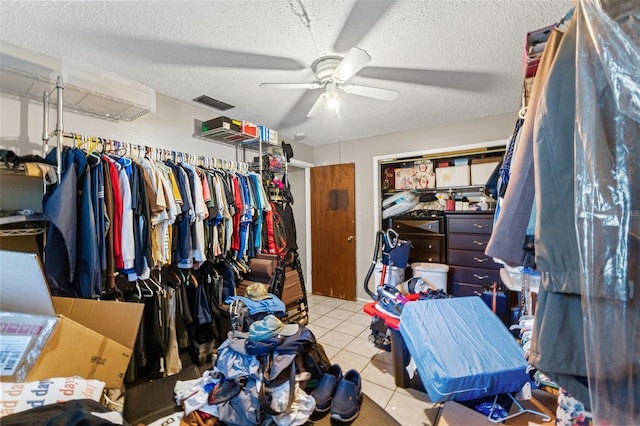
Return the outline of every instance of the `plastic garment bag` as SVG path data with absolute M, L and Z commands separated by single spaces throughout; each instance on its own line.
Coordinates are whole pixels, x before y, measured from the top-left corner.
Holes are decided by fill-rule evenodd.
M 575 219 L 582 271 L 582 304 L 584 311 L 584 329 L 591 409 L 596 424 L 640 424 L 640 293 L 640 141 L 640 2 L 636 0 L 580 0 L 576 8 L 577 29 L 576 64 L 575 189 Z

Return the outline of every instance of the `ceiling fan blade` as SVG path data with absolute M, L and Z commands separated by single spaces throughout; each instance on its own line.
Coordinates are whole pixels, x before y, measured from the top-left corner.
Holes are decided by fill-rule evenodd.
M 367 64 L 371 61 L 370 55 L 365 51 L 357 47 L 353 47 L 338 65 L 335 70 L 333 75 L 338 81 L 344 82 L 348 80 L 359 71 Z
M 321 112 L 324 108 L 325 98 L 325 94 L 323 93 L 324 94 L 320 95 L 307 114 L 307 117 L 312 117 L 316 115 Z
M 120 55 L 127 53 L 138 60 L 149 61 L 154 63 L 214 67 L 250 69 L 287 70 L 302 70 L 308 66 L 290 58 L 244 52 L 234 49 L 224 49 L 208 46 L 185 43 L 175 41 L 163 40 L 140 36 L 133 37 L 118 33 L 101 31 L 97 28 L 96 31 L 81 34 L 94 42 L 101 49 Z
M 358 95 L 382 100 L 389 101 L 395 100 L 399 94 L 397 91 L 393 90 L 379 88 L 367 86 L 357 85 L 346 85 L 341 87 L 346 93 Z
M 360 0 L 355 3 L 346 20 L 341 31 L 334 44 L 334 50 L 337 52 L 342 52 L 358 44 L 374 26 L 378 21 L 397 0 Z
M 274 127 L 280 131 L 305 122 L 307 119 L 306 115 L 316 101 L 321 91 L 316 89 L 317 90 L 307 90 L 302 93 L 294 105 L 290 109 Z
M 317 89 L 323 86 L 319 83 L 261 83 L 259 86 L 263 88 L 274 89 Z
M 428 69 L 418 69 L 383 67 L 366 67 L 360 71 L 359 76 L 377 79 L 410 83 L 427 86 L 433 86 L 453 89 L 482 92 L 492 90 L 497 82 L 497 76 L 494 74 L 472 71 L 452 71 Z

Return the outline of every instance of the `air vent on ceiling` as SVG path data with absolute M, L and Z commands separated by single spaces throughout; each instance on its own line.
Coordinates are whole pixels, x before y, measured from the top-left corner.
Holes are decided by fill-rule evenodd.
M 206 95 L 202 95 L 192 100 L 198 102 L 221 111 L 225 111 L 234 108 L 234 106 L 221 101 L 210 97 Z

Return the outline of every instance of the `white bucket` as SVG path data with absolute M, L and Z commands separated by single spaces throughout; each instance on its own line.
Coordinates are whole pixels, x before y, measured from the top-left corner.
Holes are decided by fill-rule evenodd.
M 391 267 L 387 266 L 384 283 L 389 284 L 395 286 L 400 283 L 404 281 L 405 268 Z M 380 283 L 382 272 L 382 264 L 379 260 L 376 264 L 374 271 L 374 285 L 379 285 Z
M 448 265 L 436 263 L 417 262 L 411 264 L 413 273 L 413 277 L 420 277 L 433 289 L 441 289 L 445 291 L 447 290 L 447 274 L 449 269 Z

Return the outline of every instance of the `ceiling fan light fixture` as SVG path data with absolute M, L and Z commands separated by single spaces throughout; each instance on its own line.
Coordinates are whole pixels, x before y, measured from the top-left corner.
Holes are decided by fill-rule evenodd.
M 325 92 L 324 96 L 325 100 L 325 109 L 332 111 L 337 111 L 339 106 L 339 101 L 338 84 L 334 82 L 327 82 L 325 88 Z
M 330 110 L 331 111 L 337 111 L 339 107 L 339 99 L 336 95 L 336 97 L 327 97 L 326 100 L 326 109 Z
M 332 82 L 328 82 L 325 87 L 325 97 L 328 99 L 335 99 L 337 100 L 339 96 L 338 91 L 338 87 L 336 83 Z

